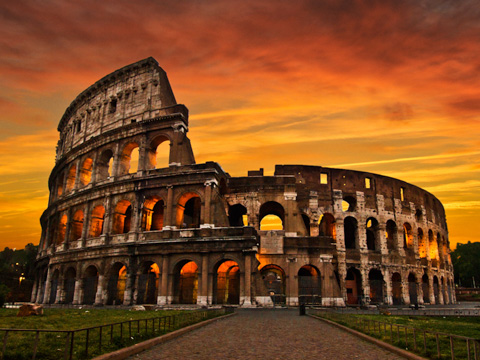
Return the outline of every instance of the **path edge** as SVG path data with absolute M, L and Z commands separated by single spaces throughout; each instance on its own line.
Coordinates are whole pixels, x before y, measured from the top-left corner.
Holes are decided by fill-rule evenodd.
M 372 343 L 387 350 L 403 357 L 407 359 L 414 360 L 430 360 L 420 356 L 387 343 L 378 339 L 372 337 L 360 332 L 332 321 L 310 314 L 306 314 L 310 317 L 319 320 L 336 327 L 340 329 L 350 333 L 362 339 Z
M 236 315 L 236 313 L 233 313 L 207 320 L 188 326 L 166 334 L 161 336 L 144 341 L 137 344 L 114 351 L 109 353 L 103 354 L 99 356 L 92 359 L 93 360 L 111 360 L 109 359 L 122 360 L 127 358 L 130 356 L 137 354 L 154 346 L 161 344 L 165 342 L 176 338 L 184 334 L 207 325 L 217 321 L 226 319 L 232 316 Z

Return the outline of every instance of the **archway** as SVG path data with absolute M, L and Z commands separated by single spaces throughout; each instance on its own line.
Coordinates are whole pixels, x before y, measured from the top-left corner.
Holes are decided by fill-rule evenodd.
M 98 159 L 98 166 L 96 163 L 96 181 L 100 181 L 105 180 L 112 176 L 113 174 L 113 154 L 112 150 L 108 149 L 105 149 L 101 154 Z
M 317 268 L 311 265 L 305 265 L 300 268 L 298 274 L 298 288 L 299 304 L 321 305 L 322 302 L 321 297 L 321 280 L 320 273 Z
M 119 234 L 128 233 L 130 230 L 131 224 L 132 210 L 132 206 L 130 202 L 126 200 L 119 200 L 116 206 L 113 217 L 112 232 L 114 234 Z
M 400 305 L 403 303 L 402 292 L 402 281 L 401 276 L 398 272 L 392 274 L 392 296 L 393 304 L 396 305 Z
M 285 274 L 282 268 L 276 265 L 268 265 L 263 267 L 261 271 L 261 275 L 263 282 L 264 288 L 267 296 L 270 296 L 274 304 L 286 304 L 285 283 Z
M 379 249 L 378 242 L 378 233 L 379 229 L 378 226 L 378 222 L 375 218 L 371 217 L 373 218 L 368 218 L 366 224 L 366 231 L 367 249 L 373 251 Z
M 440 291 L 439 286 L 439 281 L 437 276 L 434 276 L 433 279 L 433 287 L 435 302 L 435 304 L 439 304 L 440 303 L 439 300 Z
M 193 193 L 184 193 L 180 198 L 177 205 L 176 224 L 178 228 L 197 228 L 200 226 L 201 212 L 201 199 L 197 194 Z
M 413 248 L 413 234 L 411 225 L 408 223 L 404 223 L 403 226 L 403 238 L 404 248 Z
M 68 172 L 67 177 L 65 191 L 67 193 L 71 192 L 74 188 L 76 179 L 76 170 L 77 168 L 75 164 L 71 166 Z
M 94 237 L 98 237 L 102 234 L 104 221 L 105 209 L 102 205 L 98 205 L 92 210 L 91 217 L 91 221 L 89 237 L 91 238 Z
M 98 272 L 95 266 L 91 265 L 86 269 L 84 273 L 83 286 L 83 303 L 89 305 L 94 304 L 95 302 L 97 286 L 98 286 Z
M 387 249 L 390 250 L 395 250 L 397 247 L 397 227 L 396 223 L 392 220 L 388 220 L 386 224 L 386 233 Z
M 137 304 L 156 304 L 157 302 L 159 284 L 160 272 L 158 265 L 151 261 L 145 262 L 141 268 L 142 273 L 139 274 L 138 281 Z
M 239 304 L 240 298 L 240 276 L 239 265 L 234 261 L 230 260 L 226 260 L 219 264 L 217 270 L 215 273 L 214 283 L 213 302 L 216 304 Z
M 414 304 L 418 303 L 417 286 L 417 284 L 416 277 L 414 273 L 410 273 L 408 277 L 409 294 L 410 304 Z
M 336 238 L 335 219 L 333 215 L 329 213 L 324 213 L 319 220 L 319 236 L 325 236 L 332 237 L 334 241 Z
M 58 224 L 57 235 L 56 244 L 58 245 L 62 244 L 65 240 L 67 223 L 68 219 L 66 214 L 64 214 L 60 219 Z
M 84 221 L 84 214 L 82 210 L 77 210 L 73 216 L 73 220 L 71 226 L 71 232 L 70 239 L 71 241 L 75 241 L 81 238 L 82 236 L 83 227 Z
M 164 135 L 159 135 L 152 140 L 150 144 L 149 149 L 147 153 L 148 163 L 147 165 L 149 169 L 156 169 L 169 167 L 170 159 L 170 152 L 171 144 L 168 137 Z
M 142 230 L 147 231 L 154 231 L 163 229 L 164 215 L 164 202 L 160 197 L 156 196 L 151 196 L 145 200 L 143 208 L 142 225 Z
M 369 293 L 370 299 L 370 303 L 375 304 L 379 304 L 384 302 L 384 297 L 383 293 L 384 283 L 383 275 L 380 270 L 376 269 L 372 269 L 369 273 L 369 279 L 370 295 Z
M 260 226 L 260 230 L 283 230 L 285 222 L 285 216 L 283 206 L 278 203 L 274 201 L 270 201 L 263 204 L 260 208 L 259 214 Z
M 176 265 L 174 288 L 174 303 L 183 304 L 197 304 L 198 282 L 198 268 L 197 264 L 193 261 L 185 260 Z
M 57 291 L 58 287 L 59 277 L 59 269 L 55 270 L 51 279 L 51 284 L 49 298 L 48 304 L 54 304 L 56 300 Z
M 91 180 L 92 175 L 93 161 L 91 158 L 87 158 L 83 163 L 80 172 L 80 178 L 79 178 L 81 186 L 83 187 L 89 184 Z
M 70 267 L 65 273 L 64 277 L 64 286 L 65 296 L 64 303 L 67 304 L 72 304 L 74 299 L 75 288 L 76 278 L 76 272 L 74 268 Z
M 345 218 L 344 223 L 345 248 L 348 249 L 356 249 L 357 241 L 357 228 L 358 228 L 356 219 L 350 216 Z
M 111 267 L 108 283 L 107 292 L 107 305 L 119 305 L 123 304 L 124 300 L 124 296 L 126 285 L 127 270 L 125 264 L 118 262 Z
M 241 204 L 234 204 L 236 205 L 229 206 L 228 214 L 230 227 L 231 226 L 247 226 L 248 224 L 248 219 L 246 219 L 247 215 L 247 211 L 246 207 Z
M 427 254 L 426 243 L 426 241 L 423 230 L 420 228 L 418 228 L 417 231 L 418 244 L 419 254 L 420 258 L 426 258 Z
M 347 304 L 353 305 L 354 304 L 359 304 L 362 300 L 362 283 L 361 274 L 358 269 L 350 268 L 347 272 L 346 280 L 345 284 L 347 293 Z

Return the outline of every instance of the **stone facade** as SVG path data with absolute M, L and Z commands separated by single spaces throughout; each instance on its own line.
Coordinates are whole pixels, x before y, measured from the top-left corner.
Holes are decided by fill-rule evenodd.
M 149 58 L 118 70 L 102 79 L 81 93 L 68 108 L 60 121 L 56 163 L 49 180 L 50 198 L 48 207 L 41 218 L 42 232 L 36 266 L 38 270 L 31 301 L 39 303 L 130 305 L 135 304 L 237 304 L 241 306 L 271 306 L 275 303 L 290 305 L 308 303 L 328 306 L 367 303 L 381 304 L 455 303 L 447 227 L 443 205 L 432 194 L 400 180 L 369 173 L 316 166 L 277 165 L 273 176 L 263 176 L 263 170 L 252 171 L 245 177 L 231 177 L 215 162 L 196 164 L 188 136 L 188 109 L 183 105 L 177 104 L 166 75 L 154 59 Z

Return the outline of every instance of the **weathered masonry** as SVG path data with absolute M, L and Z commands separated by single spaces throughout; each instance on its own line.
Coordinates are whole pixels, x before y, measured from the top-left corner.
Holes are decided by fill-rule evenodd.
M 188 136 L 188 109 L 183 105 L 177 104 L 166 75 L 152 57 L 118 70 L 100 80 L 81 93 L 67 109 L 59 124 L 60 139 L 58 143 L 56 163 L 49 180 L 50 197 L 48 207 L 41 218 L 42 232 L 36 266 L 38 271 L 31 300 L 39 303 L 131 305 L 136 304 L 237 304 L 241 306 L 270 306 L 274 303 L 293 305 L 310 303 L 328 306 L 367 303 L 378 304 L 455 303 L 448 235 L 443 205 L 431 194 L 406 182 L 375 174 L 316 166 L 277 165 L 273 176 L 264 176 L 262 170 L 252 171 L 245 177 L 231 177 L 215 162 L 196 164 Z

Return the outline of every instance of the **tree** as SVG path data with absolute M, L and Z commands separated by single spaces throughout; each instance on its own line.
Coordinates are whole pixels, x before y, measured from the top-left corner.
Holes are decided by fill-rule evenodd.
M 466 244 L 458 243 L 456 249 L 451 254 L 452 262 L 454 267 L 455 283 L 464 287 L 471 287 L 480 285 L 480 243 L 478 242 L 471 243 L 470 241 Z

